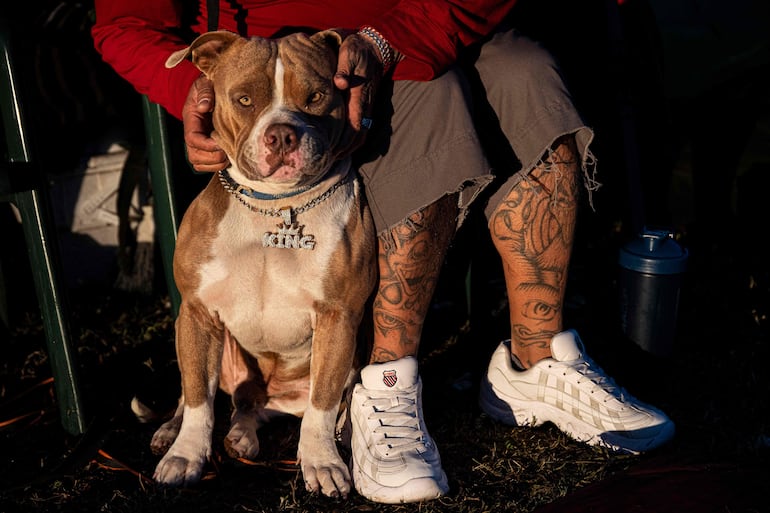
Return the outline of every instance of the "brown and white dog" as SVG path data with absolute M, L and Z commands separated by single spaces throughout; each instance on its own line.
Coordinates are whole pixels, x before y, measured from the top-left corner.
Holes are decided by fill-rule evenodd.
M 176 327 L 176 348 L 182 379 L 182 397 L 174 417 L 159 428 L 151 443 L 154 452 L 165 453 L 155 472 L 155 480 L 166 485 L 185 485 L 197 482 L 211 453 L 214 418 L 213 400 L 219 386 L 232 396 L 234 409 L 225 444 L 231 456 L 254 458 L 260 449 L 256 430 L 275 415 L 288 414 L 302 417 L 297 455 L 308 490 L 331 496 L 347 496 L 352 480 L 335 444 L 335 425 L 344 389 L 354 380 L 357 331 L 375 279 L 374 227 L 349 158 L 342 154 L 351 138 L 345 100 L 332 84 L 341 37 L 334 31 L 291 35 L 281 39 L 246 39 L 226 31 L 203 33 L 187 48 L 169 57 L 166 67 L 172 67 L 188 57 L 213 83 L 215 92 L 214 137 L 230 158 L 231 168 L 215 176 L 189 207 L 181 223 L 174 259 L 174 275 L 182 300 Z

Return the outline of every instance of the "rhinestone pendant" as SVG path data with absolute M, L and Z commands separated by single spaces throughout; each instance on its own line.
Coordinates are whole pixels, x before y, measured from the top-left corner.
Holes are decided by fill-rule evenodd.
M 294 221 L 291 208 L 282 208 L 280 212 L 283 222 L 277 225 L 277 232 L 272 232 L 268 231 L 263 234 L 263 247 L 286 249 L 302 249 L 313 250 L 316 242 L 313 234 L 303 234 L 304 225 L 300 225 Z

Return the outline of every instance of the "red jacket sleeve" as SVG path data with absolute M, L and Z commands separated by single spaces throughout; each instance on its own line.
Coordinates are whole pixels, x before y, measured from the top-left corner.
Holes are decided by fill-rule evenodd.
M 399 2 L 372 25 L 405 57 L 394 70 L 394 79 L 429 80 L 440 74 L 456 61 L 459 50 L 477 41 L 492 32 L 503 20 L 516 2 L 512 0 L 495 1 L 475 0 L 413 0 Z
M 182 107 L 192 82 L 200 75 L 200 71 L 188 60 L 171 69 L 165 69 L 165 61 L 172 52 L 187 46 L 181 38 L 176 36 L 181 14 L 177 5 L 171 0 L 95 0 L 96 19 L 92 31 L 95 47 L 105 61 L 140 93 L 147 95 L 151 101 L 158 103 L 174 116 L 181 118 Z

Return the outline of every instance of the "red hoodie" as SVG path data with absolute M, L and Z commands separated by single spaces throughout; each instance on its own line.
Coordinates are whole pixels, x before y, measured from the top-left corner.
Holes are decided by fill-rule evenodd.
M 405 57 L 394 69 L 394 80 L 430 80 L 445 70 L 456 58 L 459 50 L 491 32 L 503 19 L 516 1 L 455 0 L 451 1 L 433 0 L 333 0 L 329 1 L 307 0 L 243 0 L 239 1 L 220 1 L 219 28 L 251 36 L 271 37 L 295 28 L 299 30 L 321 30 L 329 28 L 355 29 L 363 25 L 372 25 Z M 95 0 L 96 20 L 92 30 L 95 46 L 105 61 L 138 90 L 179 118 L 190 86 L 201 73 L 187 60 L 173 69 L 164 68 L 168 55 L 190 43 L 180 36 L 182 21 L 182 0 Z M 199 13 L 191 28 L 196 34 L 207 31 L 206 1 L 200 1 Z

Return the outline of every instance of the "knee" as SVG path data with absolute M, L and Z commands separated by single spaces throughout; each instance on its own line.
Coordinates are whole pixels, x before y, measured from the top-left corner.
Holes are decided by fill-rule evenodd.
M 554 76 L 561 76 L 557 63 L 552 54 L 538 43 L 513 31 L 498 33 L 487 43 L 483 47 L 476 62 L 476 67 L 485 84 L 493 79 L 501 83 L 513 84 L 516 88 L 521 86 L 515 84 L 544 84 L 553 80 Z

